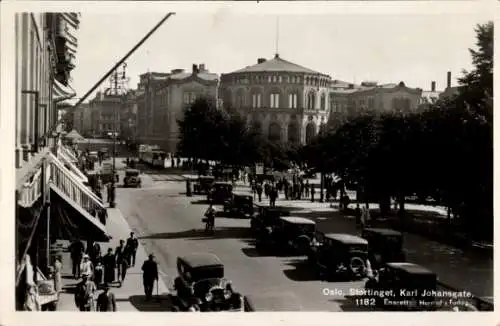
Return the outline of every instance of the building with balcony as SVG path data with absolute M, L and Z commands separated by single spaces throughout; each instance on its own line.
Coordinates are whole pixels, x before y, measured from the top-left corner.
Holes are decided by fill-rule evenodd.
M 175 69 L 168 73 L 151 72 L 141 75 L 136 94 L 137 106 L 137 143 L 156 145 L 169 152 L 176 152 L 179 135 L 178 120 L 183 118 L 184 109 L 198 98 L 204 97 L 213 99 L 217 98 L 218 75 L 208 71 L 204 64 L 193 65 L 191 72 L 183 69 Z
M 238 114 L 246 120 L 249 126 L 272 141 L 302 144 L 309 142 L 327 122 L 329 118 L 330 107 L 334 98 L 330 98 L 330 87 L 332 80 L 330 76 L 301 66 L 286 60 L 277 55 L 270 60 L 259 58 L 256 64 L 221 76 L 219 95 L 222 100 L 224 110 L 231 114 Z
M 15 69 L 16 73 L 15 86 L 15 116 L 16 186 L 15 190 L 16 206 L 15 228 L 16 240 L 15 266 L 16 286 L 16 310 L 22 310 L 27 290 L 32 286 L 38 286 L 44 279 L 53 263 L 51 247 L 55 240 L 92 239 L 102 241 L 108 240 L 105 228 L 102 222 L 97 216 L 105 216 L 104 204 L 84 183 L 88 177 L 77 168 L 77 159 L 73 153 L 62 145 L 59 136 L 62 130 L 58 120 L 58 104 L 76 95 L 69 84 L 72 59 L 76 52 L 76 30 L 79 24 L 80 16 L 75 13 L 17 13 L 15 17 L 15 44 L 16 54 Z M 42 305 L 57 299 L 57 295 L 40 293 L 38 302 Z

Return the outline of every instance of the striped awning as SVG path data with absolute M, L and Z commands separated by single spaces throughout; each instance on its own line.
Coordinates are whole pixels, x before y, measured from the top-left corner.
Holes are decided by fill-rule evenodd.
M 72 98 L 76 96 L 76 92 L 69 86 L 65 86 L 61 83 L 55 79 L 54 78 L 53 91 L 53 100 L 57 102 L 58 102 Z

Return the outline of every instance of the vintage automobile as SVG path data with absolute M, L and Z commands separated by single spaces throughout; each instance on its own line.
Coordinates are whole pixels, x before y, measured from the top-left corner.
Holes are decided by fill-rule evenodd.
M 434 296 L 427 294 L 437 289 L 437 275 L 433 272 L 417 264 L 406 262 L 389 262 L 376 272 L 374 277 L 370 278 L 365 285 L 365 289 L 371 292 L 370 300 L 374 300 L 378 307 L 391 310 L 440 310 L 441 308 L 439 303 Z M 377 294 L 392 290 L 393 295 L 386 297 Z
M 215 181 L 215 177 L 211 176 L 200 176 L 193 184 L 193 190 L 194 194 L 199 194 L 206 195 L 212 187 L 212 186 Z
M 244 299 L 244 312 L 255 312 L 260 311 L 264 312 L 295 311 L 299 311 L 304 310 L 297 296 L 292 292 L 285 291 L 287 292 L 274 292 L 270 293 L 258 294 L 246 295 Z
M 258 212 L 252 216 L 250 223 L 251 231 L 256 235 L 260 233 L 264 228 L 274 226 L 278 224 L 280 220 L 278 219 L 282 216 L 290 216 L 290 212 L 288 208 L 280 206 L 273 207 L 256 204 L 257 210 Z
M 289 216 L 281 216 L 278 223 L 276 225 L 264 228 L 261 231 L 257 236 L 256 243 L 256 249 L 260 250 L 273 248 L 273 250 L 280 249 L 284 250 L 291 249 L 294 253 L 303 254 L 307 254 L 308 250 L 316 232 L 316 224 L 313 220 L 301 217 Z
M 207 195 L 207 201 L 211 202 L 213 204 L 224 204 L 227 200 L 231 198 L 232 194 L 233 187 L 231 183 L 223 182 L 215 182 L 212 186 L 210 190 Z
M 140 171 L 136 169 L 129 169 L 125 170 L 125 176 L 123 180 L 124 187 L 133 187 L 140 188 L 141 184 Z
M 244 217 L 249 216 L 249 217 L 253 216 L 254 210 L 253 201 L 253 197 L 250 195 L 248 195 L 233 193 L 231 198 L 225 202 L 223 208 L 224 212 L 228 212 L 238 216 Z
M 328 233 L 326 234 L 318 232 L 312 242 L 308 254 L 308 261 L 316 267 L 319 274 L 327 279 L 337 275 L 345 276 L 351 279 L 358 279 L 364 277 L 366 273 L 366 262 L 368 258 L 368 241 L 355 235 L 338 233 Z
M 403 247 L 403 235 L 399 232 L 391 229 L 375 228 L 367 228 L 362 231 L 362 237 L 368 241 L 369 247 L 369 257 L 372 268 L 378 269 L 388 262 L 406 262 L 406 256 Z
M 177 294 L 172 296 L 173 300 L 172 311 L 241 311 L 242 308 L 243 298 L 239 293 L 234 292 L 230 281 L 224 278 L 224 265 L 216 255 L 208 253 L 194 253 L 177 259 L 177 264 L 178 276 L 174 281 L 174 288 Z

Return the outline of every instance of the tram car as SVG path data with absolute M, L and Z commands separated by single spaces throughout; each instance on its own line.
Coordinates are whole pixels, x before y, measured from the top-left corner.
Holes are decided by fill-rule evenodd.
M 167 153 L 163 150 L 158 147 L 154 146 L 156 147 L 151 146 L 149 147 L 144 146 L 140 149 L 139 153 L 139 157 L 140 161 L 153 167 L 160 168 L 164 168 L 165 166 L 165 161 L 167 157 Z

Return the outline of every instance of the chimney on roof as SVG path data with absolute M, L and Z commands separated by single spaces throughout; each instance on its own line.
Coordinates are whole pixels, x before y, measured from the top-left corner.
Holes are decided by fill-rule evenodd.
M 196 64 L 193 64 L 192 67 L 192 72 L 193 74 L 197 74 L 199 72 L 198 67 Z
M 436 83 L 437 82 L 433 81 L 431 83 L 431 91 L 434 92 L 436 91 Z
M 260 64 L 265 62 L 267 60 L 264 58 L 258 58 L 257 63 Z
M 451 71 L 448 71 L 447 74 L 447 88 L 450 88 L 451 86 Z
M 199 64 L 199 72 L 206 72 L 205 65 L 206 64 Z

